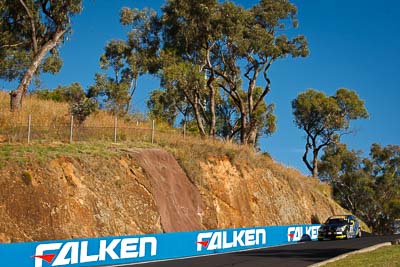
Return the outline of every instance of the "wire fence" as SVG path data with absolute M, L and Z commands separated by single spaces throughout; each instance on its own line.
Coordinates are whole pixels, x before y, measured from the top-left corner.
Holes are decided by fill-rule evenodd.
M 161 138 L 166 136 L 180 138 L 186 136 L 178 130 L 162 128 L 156 129 L 156 125 L 155 121 L 139 121 L 128 123 L 121 120 L 121 126 L 116 116 L 113 122 L 105 123 L 95 123 L 97 122 L 79 124 L 77 120 L 72 116 L 67 120 L 53 121 L 42 118 L 36 118 L 31 115 L 29 115 L 24 122 L 11 122 L 0 127 L 0 142 L 24 142 L 28 143 L 35 142 L 50 142 L 54 141 L 67 142 L 71 143 L 81 141 L 107 141 L 116 143 L 125 141 L 148 142 L 154 143 Z

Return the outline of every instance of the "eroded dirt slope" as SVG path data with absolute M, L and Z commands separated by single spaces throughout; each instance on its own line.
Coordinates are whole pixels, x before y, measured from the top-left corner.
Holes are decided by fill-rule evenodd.
M 346 213 L 342 208 L 320 190 L 318 190 L 319 182 L 313 179 L 301 176 L 287 177 L 280 177 L 267 169 L 259 168 L 252 169 L 245 165 L 239 166 L 232 164 L 228 158 L 222 159 L 211 159 L 207 162 L 201 164 L 204 175 L 202 181 L 203 187 L 201 191 L 208 210 L 206 219 L 209 228 L 223 228 L 247 226 L 278 225 L 311 223 L 324 220 L 333 214 Z
M 280 177 L 267 169 L 259 167 L 255 168 L 234 164 L 227 158 L 210 158 L 198 165 L 202 173 L 201 181 L 194 183 L 186 175 L 173 156 L 164 150 L 156 149 L 125 149 L 116 156 L 109 157 L 89 154 L 66 157 L 61 156 L 42 162 L 31 156 L 25 163 L 9 162 L 0 169 L 0 242 L 8 242 L 75 238 L 80 237 L 111 236 L 218 228 L 299 223 L 310 223 L 312 217 L 323 220 L 331 214 L 344 212 L 341 208 L 326 195 L 317 189 L 318 182 L 305 177 Z

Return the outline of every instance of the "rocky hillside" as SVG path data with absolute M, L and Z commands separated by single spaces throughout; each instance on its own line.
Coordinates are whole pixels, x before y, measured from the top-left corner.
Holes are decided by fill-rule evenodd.
M 175 147 L 128 148 L 130 145 L 68 145 L 59 143 L 51 145 L 0 145 L 0 242 L 8 242 L 135 234 L 236 227 L 309 223 L 319 220 L 324 220 L 332 214 L 345 212 L 329 197 L 329 188 L 315 180 L 301 175 L 296 171 L 276 164 L 266 156 L 254 155 L 258 160 L 247 159 L 237 149 L 227 153 L 197 153 L 192 157 L 185 156 Z M 188 151 L 193 151 L 194 147 L 187 147 Z

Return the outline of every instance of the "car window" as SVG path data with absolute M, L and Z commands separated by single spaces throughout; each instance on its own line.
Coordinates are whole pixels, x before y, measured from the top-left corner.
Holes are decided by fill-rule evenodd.
M 328 219 L 326 223 L 329 224 L 340 224 L 345 222 L 345 220 L 340 218 L 335 218 L 331 219 Z

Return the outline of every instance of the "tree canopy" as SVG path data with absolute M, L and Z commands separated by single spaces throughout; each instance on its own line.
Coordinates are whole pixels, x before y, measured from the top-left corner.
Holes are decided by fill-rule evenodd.
M 112 40 L 107 43 L 103 53 L 100 58 L 100 66 L 106 72 L 105 74 L 97 73 L 95 76 L 95 84 L 89 88 L 89 95 L 93 97 L 99 96 L 105 102 L 105 106 L 114 114 L 119 115 L 127 114 L 130 110 L 133 97 L 137 89 L 139 76 L 148 73 L 153 73 L 157 71 L 158 67 L 158 63 L 157 52 L 159 48 L 159 20 L 157 15 L 154 11 L 145 9 L 141 11 L 137 9 L 123 8 L 120 14 L 120 21 L 123 26 L 131 27 L 126 40 Z M 111 71 L 112 75 L 109 76 L 107 71 Z
M 0 5 L 1 18 L 0 21 L 0 78 L 8 80 L 19 80 L 19 85 L 11 94 L 11 109 L 14 110 L 20 109 L 22 105 L 22 100 L 34 75 L 38 75 L 42 72 L 55 73 L 59 71 L 62 65 L 62 61 L 59 55 L 58 48 L 66 39 L 67 34 L 71 29 L 71 17 L 76 14 L 80 13 L 82 9 L 82 0 L 55 1 L 45 0 L 1 0 Z
M 369 116 L 363 102 L 355 92 L 345 88 L 341 88 L 336 91 L 335 95 L 331 96 L 327 96 L 322 92 L 311 89 L 299 94 L 292 102 L 292 106 L 294 117 L 294 122 L 297 127 L 305 132 L 306 138 L 305 152 L 303 156 L 303 160 L 307 167 L 314 177 L 318 177 L 318 156 L 321 149 L 335 142 L 339 141 L 341 135 L 348 133 L 350 130 L 350 121 L 362 118 L 366 118 Z M 312 149 L 312 155 L 310 160 L 308 153 Z
M 189 102 L 201 134 L 213 137 L 222 132 L 225 138 L 239 140 L 243 144 L 256 145 L 257 139 L 262 133 L 273 133 L 275 126 L 274 105 L 265 103 L 265 98 L 271 89 L 271 81 L 268 74 L 273 62 L 288 56 L 297 57 L 304 57 L 308 55 L 308 49 L 306 39 L 302 35 L 290 38 L 285 35 L 285 30 L 297 27 L 297 8 L 287 0 L 263 0 L 251 8 L 246 9 L 232 2 L 225 2 L 221 3 L 215 0 L 187 1 L 169 0 L 162 9 L 161 24 L 163 51 L 169 55 L 168 59 L 160 70 L 163 79 L 168 81 L 169 75 L 162 74 L 175 66 L 167 67 L 178 62 L 187 69 L 191 69 L 197 72 L 191 74 L 204 78 L 204 88 L 194 87 L 184 88 L 186 98 Z M 220 118 L 221 111 L 229 109 L 229 117 Z M 183 80 L 187 72 L 181 71 L 181 77 L 174 77 Z M 258 86 L 261 81 L 261 76 L 266 86 Z M 229 129 L 229 134 L 220 128 Z
M 334 198 L 344 207 L 361 218 L 377 233 L 390 233 L 393 222 L 400 217 L 400 147 L 395 145 L 390 145 L 383 147 L 379 144 L 373 144 L 371 147 L 369 157 L 363 158 L 361 152 L 349 151 L 346 145 L 342 144 L 331 144 L 325 148 L 323 156 L 321 158 L 320 175 L 323 180 L 327 181 L 332 185 Z

